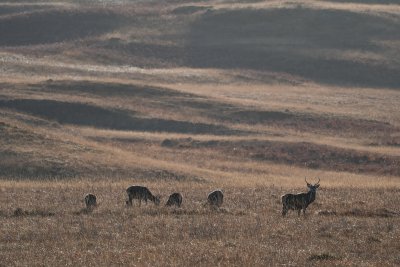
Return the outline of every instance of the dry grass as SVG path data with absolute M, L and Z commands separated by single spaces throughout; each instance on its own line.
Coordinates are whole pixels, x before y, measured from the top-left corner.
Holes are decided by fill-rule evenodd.
M 145 2 L 129 1 L 109 2 L 62 0 L 56 1 L 0 3 L 0 226 L 0 265 L 11 266 L 93 266 L 125 265 L 132 266 L 279 266 L 393 266 L 400 265 L 400 213 L 399 204 L 400 150 L 399 32 L 400 10 L 395 1 L 248 1 Z M 312 183 L 318 176 L 322 180 L 316 201 L 310 205 L 305 218 L 292 212 L 285 218 L 281 217 L 281 194 L 305 191 L 304 176 Z M 125 188 L 134 184 L 146 185 L 154 194 L 162 196 L 162 205 L 127 208 Z M 225 194 L 223 207 L 214 211 L 204 206 L 207 193 L 219 187 Z M 168 208 L 163 205 L 173 191 L 183 194 L 183 208 Z M 92 211 L 85 210 L 84 197 L 88 192 L 96 194 L 99 206 Z
M 164 203 L 170 191 L 180 191 L 184 197 L 183 208 L 171 209 L 150 205 L 130 208 L 124 206 L 125 195 L 124 190 L 132 181 L 90 184 L 84 181 L 77 181 L 73 183 L 50 183 L 2 185 L 1 208 L 1 238 L 3 263 L 7 265 L 103 265 L 107 263 L 135 265 L 215 265 L 275 265 L 292 263 L 298 265 L 322 264 L 335 265 L 399 265 L 398 244 L 400 212 L 396 204 L 399 200 L 399 189 L 367 189 L 324 187 L 318 194 L 316 203 L 311 205 L 306 218 L 300 217 L 291 212 L 287 218 L 281 218 L 279 195 L 289 190 L 268 186 L 253 187 L 250 183 L 244 187 L 215 182 L 210 184 L 161 182 L 147 184 L 151 190 L 162 194 Z M 220 210 L 214 211 L 203 207 L 207 192 L 218 186 L 225 191 L 225 203 Z M 84 206 L 83 197 L 86 192 L 96 193 L 100 206 L 90 214 L 80 212 Z M 322 215 L 325 210 L 335 211 L 334 215 Z M 24 212 L 18 215 L 14 214 L 19 206 Z

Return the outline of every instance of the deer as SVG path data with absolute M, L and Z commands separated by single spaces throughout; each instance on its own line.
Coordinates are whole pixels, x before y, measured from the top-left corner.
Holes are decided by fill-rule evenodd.
M 97 203 L 96 196 L 93 194 L 87 194 L 84 199 L 86 205 L 86 209 L 89 211 L 92 211 L 96 206 L 97 208 Z
M 320 184 L 319 185 L 320 179 L 318 178 L 319 179 L 317 183 L 313 185 L 307 182 L 306 178 L 305 177 L 305 181 L 309 190 L 307 193 L 291 194 L 286 194 L 282 196 L 282 206 L 283 204 L 282 212 L 282 216 L 286 216 L 288 212 L 288 210 L 297 210 L 298 212 L 298 216 L 300 216 L 301 210 L 303 210 L 303 214 L 305 217 L 306 210 L 309 205 L 316 199 L 316 190 L 319 188 Z
M 221 190 L 216 190 L 214 191 L 209 193 L 207 199 L 207 203 L 205 204 L 209 204 L 212 207 L 220 207 L 222 205 L 223 201 L 223 194 Z
M 132 200 L 135 199 L 139 200 L 139 208 L 141 205 L 141 201 L 143 200 L 147 203 L 148 200 L 152 201 L 157 207 L 160 203 L 160 199 L 158 196 L 154 196 L 147 187 L 139 186 L 130 186 L 130 187 L 126 189 L 127 194 L 129 199 L 125 202 L 128 206 L 132 206 Z
M 179 193 L 174 193 L 170 195 L 168 201 L 167 200 L 166 206 L 171 206 L 176 205 L 174 206 L 180 207 L 182 203 L 182 195 Z

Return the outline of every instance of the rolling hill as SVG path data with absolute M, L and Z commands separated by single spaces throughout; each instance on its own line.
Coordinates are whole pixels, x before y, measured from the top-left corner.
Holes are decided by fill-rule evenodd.
M 0 3 L 0 222 L 0 257 L 5 265 L 105 265 L 112 264 L 165 266 L 252 265 L 258 266 L 290 264 L 299 265 L 398 265 L 399 233 L 400 115 L 400 5 L 395 1 L 235 1 L 89 1 L 62 0 L 58 1 L 17 1 Z M 304 177 L 315 180 L 321 177 L 321 190 L 306 219 L 291 218 L 281 219 L 280 194 L 304 190 Z M 183 191 L 184 205 L 182 209 L 169 210 L 163 207 L 125 208 L 125 188 L 132 184 L 145 184 L 165 199 L 169 192 Z M 203 207 L 207 192 L 221 187 L 226 194 L 223 208 L 215 211 Z M 97 193 L 100 205 L 93 213 L 81 210 L 83 195 L 88 192 Z M 301 246 L 293 240 L 303 239 Z

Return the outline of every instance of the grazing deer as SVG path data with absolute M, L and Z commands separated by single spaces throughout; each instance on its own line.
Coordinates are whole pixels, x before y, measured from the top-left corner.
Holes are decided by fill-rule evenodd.
M 147 187 L 139 186 L 130 186 L 126 191 L 128 195 L 129 200 L 125 202 L 127 205 L 132 206 L 132 200 L 135 199 L 139 200 L 139 206 L 141 206 L 141 201 L 144 200 L 147 205 L 147 200 L 151 200 L 154 204 L 158 206 L 160 202 L 160 198 L 156 196 L 153 195 Z
M 96 196 L 92 194 L 87 194 L 84 199 L 84 201 L 85 199 L 86 209 L 91 211 L 92 210 L 97 206 L 97 203 Z
M 174 193 L 170 195 L 168 201 L 167 200 L 166 206 L 171 206 L 176 205 L 174 206 L 180 207 L 182 203 L 182 195 L 179 193 Z
M 305 181 L 309 190 L 307 193 L 291 194 L 286 194 L 282 196 L 282 201 L 283 207 L 282 212 L 282 216 L 285 216 L 287 214 L 288 210 L 296 210 L 298 211 L 298 215 L 299 217 L 302 209 L 305 216 L 306 208 L 315 200 L 316 196 L 316 191 L 319 186 L 320 178 L 317 183 L 313 185 L 308 183 L 306 179 L 305 180 Z
M 223 201 L 223 195 L 222 191 L 218 190 L 217 190 L 208 194 L 207 203 L 208 204 L 213 207 L 220 207 L 222 205 Z

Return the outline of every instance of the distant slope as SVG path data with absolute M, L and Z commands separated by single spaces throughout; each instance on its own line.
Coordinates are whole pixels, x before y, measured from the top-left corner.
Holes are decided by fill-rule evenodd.
M 361 4 L 323 1 L 115 1 L 62 1 L 0 3 L 0 176 L 13 179 L 120 178 L 136 180 L 147 179 L 167 179 L 203 181 L 209 177 L 248 177 L 265 173 L 271 165 L 281 174 L 281 165 L 289 172 L 290 168 L 399 176 L 400 120 L 398 116 L 400 95 L 400 7 L 393 1 L 384 1 L 392 5 Z
M 207 5 L 188 5 L 175 2 L 154 4 L 136 3 L 125 3 L 121 5 L 76 5 L 72 7 L 46 6 L 41 9 L 36 9 L 31 6 L 27 7 L 27 12 L 18 13 L 9 6 L 3 8 L 3 14 L 0 18 L 0 48 L 40 56 L 57 61 L 72 61 L 76 63 L 89 62 L 104 65 L 130 65 L 145 68 L 165 68 L 178 67 L 201 68 L 216 68 L 226 70 L 255 70 L 267 73 L 280 73 L 319 83 L 332 85 L 398 89 L 400 85 L 399 73 L 400 69 L 400 16 L 395 10 L 389 14 L 379 11 L 374 11 L 374 5 L 365 13 L 367 3 L 359 11 L 353 6 L 347 10 L 342 6 L 335 8 L 335 2 L 317 7 L 306 1 L 300 1 L 297 6 L 290 2 L 283 2 L 280 7 L 261 3 L 253 8 L 239 3 L 228 9 L 230 4 L 207 2 Z M 25 70 L 22 64 L 21 71 Z
M 341 116 L 330 114 L 315 114 L 307 112 L 293 112 L 286 110 L 264 109 L 257 109 L 237 103 L 233 104 L 211 97 L 207 97 L 191 93 L 186 93 L 164 87 L 104 82 L 56 80 L 52 81 L 18 85 L 14 90 L 22 92 L 30 91 L 41 94 L 41 99 L 27 97 L 15 98 L 12 93 L 7 97 L 0 98 L 0 109 L 9 109 L 28 114 L 59 123 L 108 129 L 153 132 L 161 132 L 195 134 L 226 135 L 234 135 L 253 134 L 257 132 L 239 130 L 242 125 L 257 125 L 268 128 L 275 127 L 283 129 L 337 136 L 368 136 L 372 133 L 379 136 L 388 135 L 398 132 L 399 128 L 386 122 Z M 6 88 L 14 85 L 2 85 Z
M 289 73 L 322 83 L 341 85 L 349 85 L 400 88 L 400 63 L 396 48 L 385 46 L 384 42 L 400 42 L 400 19 L 390 19 L 368 14 L 336 10 L 302 8 L 283 8 L 259 10 L 255 9 L 223 10 L 208 12 L 192 24 L 188 33 L 186 50 L 190 52 L 186 62 L 189 66 L 198 67 L 239 68 L 263 70 Z
M 35 12 L 24 12 L 7 16 L 0 17 L 0 36 L 3 36 L 0 40 L 0 46 L 23 46 L 61 42 L 68 41 L 73 41 L 81 38 L 85 38 L 98 35 L 115 29 L 121 24 L 122 16 L 113 13 L 106 10 L 89 10 L 69 9 L 63 10 L 53 9 L 44 10 L 40 10 Z
M 94 179 L 116 179 L 130 177 L 135 180 L 155 180 L 159 179 L 180 180 L 193 180 L 200 181 L 202 178 L 167 163 L 150 159 L 144 156 L 126 152 L 105 143 L 90 141 L 75 135 L 71 130 L 54 123 L 48 123 L 44 120 L 37 119 L 33 117 L 7 111 L 0 110 L 1 117 L 0 122 L 0 175 L 2 179 L 22 180 L 27 179 L 31 180 L 79 179 L 83 178 Z M 35 127 L 28 125 L 36 123 Z
M 345 148 L 348 137 L 363 140 L 365 146 L 372 144 L 394 147 L 400 145 L 399 128 L 386 122 L 329 114 L 257 108 L 238 103 L 231 103 L 220 99 L 182 92 L 164 87 L 104 82 L 55 80 L 43 82 L 26 84 L 2 84 L 0 102 L 0 149 L 1 155 L 0 176 L 15 178 L 63 178 L 107 176 L 116 177 L 133 175 L 137 179 L 188 179 L 201 180 L 196 167 L 204 171 L 219 171 L 217 166 L 200 164 L 209 159 L 236 162 L 268 162 L 278 164 L 294 165 L 306 168 L 392 175 L 399 175 L 399 157 L 378 152 L 359 151 Z M 319 143 L 294 141 L 290 140 L 290 135 L 343 138 L 341 147 L 323 145 Z M 275 136 L 280 136 L 280 141 L 267 139 Z M 113 130 L 104 136 L 104 130 Z M 134 138 L 135 134 L 140 134 L 141 138 Z M 118 132 L 127 138 L 120 138 Z

